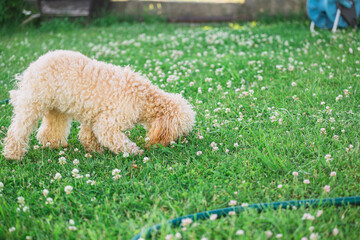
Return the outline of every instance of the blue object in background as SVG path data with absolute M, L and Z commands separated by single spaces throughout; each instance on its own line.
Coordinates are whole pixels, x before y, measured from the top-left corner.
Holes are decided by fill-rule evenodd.
M 328 16 L 327 16 L 325 8 L 325 1 L 327 0 L 308 0 L 307 3 L 307 10 L 309 17 L 310 18 L 312 22 L 314 22 L 317 27 L 322 28 L 328 28 L 328 29 L 332 28 L 333 24 L 333 20 L 332 22 Z
M 330 29 L 333 27 L 338 9 L 337 4 L 341 4 L 343 6 L 347 8 L 351 8 L 353 3 L 349 0 L 307 0 L 307 11 L 310 19 L 317 27 L 322 28 L 326 28 Z M 355 6 L 356 16 L 359 17 L 360 13 L 360 0 L 353 0 Z M 349 24 L 340 16 L 338 24 L 339 27 L 347 27 Z

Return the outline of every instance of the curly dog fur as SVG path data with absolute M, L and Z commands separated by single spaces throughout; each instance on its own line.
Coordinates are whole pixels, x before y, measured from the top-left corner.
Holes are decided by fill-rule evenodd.
M 81 123 L 79 134 L 80 141 L 88 151 L 102 151 L 103 146 L 117 154 L 121 152 L 136 154 L 141 152 L 140 148 L 127 137 L 122 131 L 133 128 L 135 124 L 141 124 L 148 130 L 149 144 L 160 144 L 165 146 L 182 135 L 189 134 L 195 122 L 195 113 L 189 103 L 179 94 L 167 93 L 155 86 L 146 78 L 127 67 L 120 67 L 91 59 L 77 52 L 61 50 L 57 50 L 41 56 L 37 61 L 33 62 L 23 74 L 18 84 L 18 89 L 10 92 L 10 102 L 14 107 L 12 122 L 8 130 L 3 154 L 8 159 L 21 159 L 27 151 L 28 145 L 28 139 L 40 119 L 43 118 L 36 137 L 42 144 L 55 148 L 68 146 L 67 139 L 73 119 Z

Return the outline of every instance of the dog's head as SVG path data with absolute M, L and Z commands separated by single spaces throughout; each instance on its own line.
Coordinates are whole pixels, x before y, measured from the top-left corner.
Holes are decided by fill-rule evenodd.
M 148 136 L 150 139 L 150 144 L 153 145 L 159 143 L 164 146 L 167 146 L 170 142 L 174 141 L 180 137 L 188 134 L 192 129 L 194 125 L 196 113 L 193 110 L 191 105 L 179 94 L 169 94 L 170 100 L 164 105 L 165 110 L 163 114 L 153 119 L 150 125 Z

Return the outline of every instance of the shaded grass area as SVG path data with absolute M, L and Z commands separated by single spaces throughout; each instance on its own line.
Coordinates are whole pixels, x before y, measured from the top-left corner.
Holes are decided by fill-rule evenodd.
M 14 75 L 23 72 L 30 63 L 49 50 L 62 49 L 75 50 L 94 58 L 118 65 L 129 65 L 148 76 L 152 82 L 167 91 L 181 93 L 193 104 L 197 112 L 196 126 L 184 143 L 178 142 L 171 147 L 146 150 L 144 156 L 129 157 L 117 156 L 107 151 L 102 154 L 92 153 L 89 158 L 77 139 L 78 123 L 74 123 L 69 138 L 70 148 L 58 150 L 33 147 L 39 145 L 32 134 L 29 151 L 22 162 L 12 162 L 0 157 L 0 180 L 4 185 L 0 194 L 0 238 L 16 239 L 30 236 L 34 239 L 129 239 L 144 228 L 182 215 L 229 206 L 230 200 L 236 200 L 238 204 L 286 200 L 359 195 L 359 115 L 360 101 L 359 88 L 360 50 L 359 33 L 347 30 L 334 35 L 324 30 L 312 36 L 305 21 L 287 23 L 265 24 L 258 23 L 240 24 L 189 25 L 157 23 L 125 23 L 102 27 L 90 26 L 84 27 L 25 29 L 0 36 L 0 100 L 8 98 L 8 91 L 15 88 Z M 311 239 L 356 239 L 360 229 L 358 208 L 346 207 L 267 211 L 260 213 L 250 211 L 221 220 L 202 222 L 178 229 L 165 228 L 153 239 L 163 239 L 181 235 L 183 239 L 265 239 L 267 230 L 272 232 L 272 238 L 297 239 L 304 237 Z M 6 105 L 1 107 L 0 125 L 3 126 L 0 137 L 4 138 L 11 119 L 12 106 Z M 129 131 L 131 139 L 144 149 L 145 130 L 139 127 Z M 121 178 L 113 180 L 112 169 L 121 169 Z M 74 178 L 71 173 L 75 167 L 84 178 Z M 76 231 L 69 230 L 69 219 L 74 219 Z M 69 185 L 75 189 L 68 196 L 63 188 Z M 314 220 L 303 220 L 304 214 L 312 214 Z M 58 160 L 63 155 L 68 163 L 61 165 Z M 54 204 L 45 204 L 49 197 L 53 199 Z M 235 235 L 239 229 L 244 230 L 244 235 Z M 73 165 L 73 159 L 79 159 L 80 165 Z M 59 180 L 54 179 L 56 172 L 63 177 Z M 24 204 L 17 202 L 20 196 L 24 198 Z M 330 186 L 330 193 L 324 190 L 325 185 Z M 43 189 L 50 190 L 45 198 Z M 304 184 L 304 180 L 309 180 L 310 184 Z M 144 157 L 151 160 L 144 163 Z M 317 217 L 319 210 L 324 211 Z M 337 176 L 330 176 L 333 171 Z

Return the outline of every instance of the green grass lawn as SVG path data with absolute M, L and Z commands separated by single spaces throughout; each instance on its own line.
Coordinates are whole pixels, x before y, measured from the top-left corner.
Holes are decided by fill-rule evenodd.
M 196 124 L 190 135 L 170 147 L 145 150 L 145 155 L 125 157 L 108 152 L 87 154 L 77 139 L 78 123 L 74 122 L 69 139 L 70 148 L 57 150 L 39 147 L 33 133 L 29 151 L 22 161 L 8 161 L 0 156 L 0 209 L 0 239 L 129 239 L 148 227 L 175 217 L 229 206 L 230 201 L 235 200 L 236 204 L 360 195 L 360 156 L 359 152 L 360 120 L 360 33 L 350 29 L 333 34 L 324 30 L 313 35 L 308 31 L 309 22 L 276 23 L 268 25 L 253 22 L 248 24 L 194 25 L 155 23 L 121 23 L 105 27 L 61 27 L 51 30 L 51 23 L 38 29 L 30 27 L 14 32 L 2 32 L 0 38 L 0 100 L 9 98 L 8 91 L 15 87 L 14 75 L 23 72 L 30 63 L 48 51 L 58 49 L 76 50 L 96 59 L 122 66 L 129 65 L 146 75 L 156 85 L 169 92 L 183 93 L 197 111 Z M 272 234 L 271 239 L 358 239 L 360 231 L 360 208 L 345 206 L 259 212 L 249 211 L 222 219 L 199 222 L 174 229 L 166 226 L 152 239 L 265 239 Z M 5 137 L 11 120 L 12 108 L 9 104 L 0 107 L 1 140 Z M 131 139 L 144 149 L 145 131 L 141 126 L 128 131 Z M 121 177 L 113 180 L 112 171 L 119 168 Z M 73 177 L 72 169 L 78 169 L 82 178 Z M 71 195 L 65 192 L 66 185 L 74 187 Z M 63 156 L 66 160 L 65 165 L 58 162 Z

